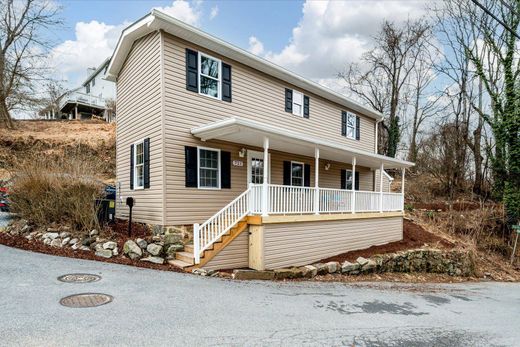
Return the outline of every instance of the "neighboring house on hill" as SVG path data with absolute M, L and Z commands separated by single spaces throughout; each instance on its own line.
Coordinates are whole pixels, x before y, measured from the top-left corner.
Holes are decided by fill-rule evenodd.
M 134 197 L 133 220 L 158 226 L 193 225 L 194 244 L 178 254 L 176 264 L 185 267 L 226 268 L 247 267 L 259 269 L 304 265 L 338 254 L 402 239 L 404 194 L 388 192 L 388 179 L 378 173 L 386 168 L 402 170 L 404 188 L 404 170 L 413 163 L 376 154 L 377 123 L 382 120 L 382 115 L 343 96 L 154 9 L 150 14 L 124 29 L 108 69 L 109 78 L 117 81 L 118 111 L 116 150 L 119 205 L 116 216 L 127 219 L 129 210 L 122 202 L 128 196 Z
M 101 118 L 108 122 L 115 122 L 115 111 L 116 89 L 115 83 L 106 79 L 106 74 L 110 59 L 108 58 L 97 68 L 92 68 L 88 69 L 87 79 L 83 82 L 82 86 L 69 91 L 61 97 L 59 102 L 60 118 L 77 119 L 89 119 L 93 117 Z

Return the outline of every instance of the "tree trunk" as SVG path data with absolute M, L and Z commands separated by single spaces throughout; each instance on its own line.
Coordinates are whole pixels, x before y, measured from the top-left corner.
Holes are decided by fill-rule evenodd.
M 14 125 L 7 107 L 5 100 L 0 100 L 0 127 L 11 129 L 15 126 Z

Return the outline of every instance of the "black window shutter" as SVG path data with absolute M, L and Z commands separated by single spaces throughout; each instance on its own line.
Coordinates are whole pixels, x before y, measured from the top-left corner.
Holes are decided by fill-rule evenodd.
M 309 97 L 305 95 L 304 98 L 304 107 L 303 114 L 304 118 L 309 118 L 310 108 L 310 101 Z
M 221 151 L 220 155 L 220 159 L 221 181 L 221 188 L 225 188 L 227 189 L 231 188 L 231 152 Z
M 227 64 L 223 63 L 222 64 L 222 100 L 224 101 L 231 102 L 232 98 L 231 75 L 231 66 Z
M 304 186 L 306 187 L 310 187 L 310 180 L 311 168 L 310 164 L 304 164 Z
M 293 95 L 293 91 L 290 89 L 285 88 L 285 110 L 286 112 L 290 112 L 292 113 Z
M 347 134 L 347 113 L 344 111 L 342 111 L 341 128 L 341 132 L 342 136 L 346 136 Z
M 289 161 L 284 161 L 283 164 L 283 184 L 286 185 L 291 185 L 291 162 Z
M 197 168 L 198 154 L 197 147 L 185 146 L 185 187 L 198 187 L 198 175 Z
M 341 170 L 341 189 L 345 189 L 347 188 L 346 185 L 346 170 L 342 169 Z
M 144 188 L 150 188 L 150 138 L 146 138 L 144 141 L 144 146 L 143 144 L 144 150 Z
M 358 191 L 359 191 L 359 172 L 354 172 L 355 184 L 355 190 Z
M 360 140 L 360 117 L 358 116 L 356 116 L 356 140 Z
M 186 89 L 194 92 L 198 92 L 198 53 L 195 51 L 186 48 Z
M 130 185 L 130 189 L 133 190 L 134 188 L 134 146 L 133 143 L 130 147 Z

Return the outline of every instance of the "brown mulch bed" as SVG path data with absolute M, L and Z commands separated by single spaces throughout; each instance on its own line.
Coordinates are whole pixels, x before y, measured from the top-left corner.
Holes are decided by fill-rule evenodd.
M 450 249 L 455 247 L 455 244 L 445 239 L 435 235 L 427 231 L 422 227 L 406 219 L 403 222 L 403 240 L 390 243 L 384 245 L 376 246 L 361 250 L 352 251 L 328 258 L 322 260 L 321 262 L 336 261 L 340 262 L 349 261 L 354 261 L 359 257 L 368 258 L 377 254 L 393 253 L 422 247 L 426 245 L 426 244 L 431 246 L 435 245 L 443 249 Z
M 69 247 L 58 248 L 49 246 L 38 240 L 28 240 L 21 236 L 12 236 L 6 233 L 0 232 L 0 244 L 7 246 L 35 252 L 58 256 L 114 263 L 152 269 L 167 271 L 184 272 L 180 269 L 167 263 L 162 265 L 136 260 L 132 260 L 125 257 L 119 256 L 108 259 L 95 256 L 94 252 L 92 251 L 73 250 Z M 118 243 L 120 252 L 122 252 L 122 246 L 126 240 L 121 237 L 115 241 Z M 133 234 L 133 238 L 138 237 Z

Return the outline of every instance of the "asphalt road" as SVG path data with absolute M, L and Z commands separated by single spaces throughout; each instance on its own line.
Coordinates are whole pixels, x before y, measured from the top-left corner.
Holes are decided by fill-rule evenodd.
M 23 251 L 0 246 L 0 345 L 13 346 L 114 346 L 118 345 L 153 346 L 197 345 L 250 346 L 312 346 L 316 345 L 383 346 L 518 346 L 520 342 L 520 284 L 483 283 L 448 285 L 349 284 L 304 282 L 294 283 L 242 282 L 136 268 L 113 264 L 56 257 Z M 107 293 L 114 297 L 113 302 L 94 308 L 70 308 L 59 305 L 60 298 L 73 294 L 87 292 Z M 60 283 L 56 277 L 68 273 L 91 273 L 101 275 L 101 281 L 87 284 Z

